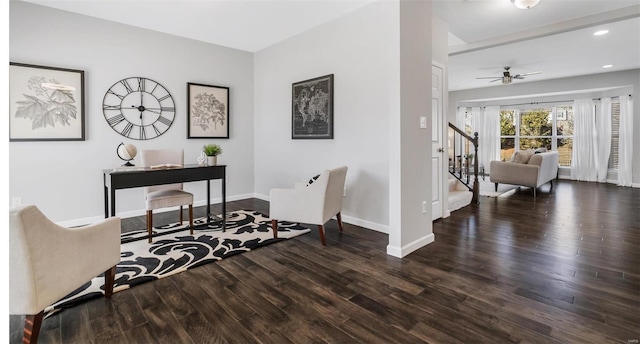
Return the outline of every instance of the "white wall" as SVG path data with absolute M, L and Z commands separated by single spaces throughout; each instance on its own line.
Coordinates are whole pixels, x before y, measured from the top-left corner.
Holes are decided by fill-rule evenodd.
M 386 253 L 398 257 L 403 257 L 417 249 L 434 241 L 432 229 L 432 209 L 430 205 L 432 198 L 432 157 L 431 150 L 432 128 L 419 128 L 420 117 L 430 118 L 432 111 L 431 105 L 432 99 L 432 11 L 431 2 L 409 1 L 400 1 L 399 8 L 399 80 L 397 81 L 399 93 L 399 111 L 392 111 L 391 117 L 392 127 L 390 141 L 393 148 L 390 158 L 390 190 L 391 194 L 389 243 Z M 422 211 L 423 202 L 427 204 L 426 211 Z
M 180 148 L 185 149 L 185 163 L 195 163 L 203 144 L 212 142 L 221 144 L 224 151 L 218 160 L 218 164 L 227 164 L 228 185 L 227 192 L 228 199 L 252 195 L 254 189 L 253 120 L 253 55 L 247 52 L 231 49 L 106 21 L 18 1 L 10 1 L 10 61 L 31 64 L 85 70 L 85 98 L 86 142 L 9 142 L 9 199 L 21 196 L 23 203 L 37 204 L 53 221 L 88 220 L 104 217 L 102 170 L 112 168 L 123 163 L 114 153 L 119 142 L 132 143 L 139 149 Z M 112 130 L 106 123 L 101 108 L 104 95 L 108 88 L 118 80 L 132 76 L 144 76 L 160 82 L 172 93 L 176 107 L 176 118 L 170 129 L 160 137 L 146 141 L 127 140 Z M 230 139 L 186 139 L 186 82 L 192 82 L 230 87 Z M 144 203 L 141 189 L 117 191 L 118 214 L 134 215 L 143 213 Z M 206 204 L 205 182 L 186 183 L 184 189 L 194 193 L 197 205 Z M 219 181 L 212 183 L 212 198 L 219 198 Z M 138 157 L 132 162 L 139 164 Z
M 254 61 L 255 71 L 254 104 L 255 126 L 255 192 L 266 199 L 272 187 L 292 187 L 294 181 L 304 181 L 324 170 L 344 165 L 349 167 L 346 184 L 347 194 L 343 208 L 343 220 L 384 232 L 388 229 L 389 191 L 389 113 L 391 105 L 391 79 L 395 72 L 391 67 L 397 52 L 389 43 L 394 40 L 394 9 L 397 5 L 390 1 L 373 4 L 256 53 Z M 291 83 L 334 73 L 334 140 L 291 140 Z
M 631 94 L 633 99 L 634 127 L 634 147 L 640 147 L 640 100 L 637 95 L 640 88 L 640 69 L 628 70 L 565 78 L 506 85 L 449 92 L 449 102 L 448 121 L 455 123 L 456 107 L 460 104 L 467 106 L 478 106 L 516 104 L 540 101 L 548 101 L 569 100 L 578 98 L 612 96 L 624 94 Z M 633 156 L 633 184 L 640 185 L 640 149 L 634 149 Z M 617 91 L 603 91 L 604 88 L 617 88 Z M 496 98 L 512 98 L 500 100 L 486 100 Z M 548 95 L 552 93 L 561 93 L 563 94 Z

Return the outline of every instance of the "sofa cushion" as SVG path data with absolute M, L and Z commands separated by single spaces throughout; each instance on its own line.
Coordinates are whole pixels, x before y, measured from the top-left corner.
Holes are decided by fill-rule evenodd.
M 526 164 L 534 153 L 534 151 L 532 150 L 527 150 L 523 151 L 516 151 L 512 157 L 511 161 L 514 162 L 519 163 Z

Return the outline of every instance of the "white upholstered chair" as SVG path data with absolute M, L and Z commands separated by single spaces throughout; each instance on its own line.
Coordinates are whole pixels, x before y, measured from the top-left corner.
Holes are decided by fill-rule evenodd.
M 10 314 L 19 315 L 26 315 L 24 328 L 23 343 L 36 343 L 46 308 L 54 304 L 101 273 L 105 273 L 105 297 L 112 297 L 116 266 L 120 261 L 120 245 L 121 223 L 119 217 L 112 217 L 93 224 L 72 228 L 61 227 L 50 220 L 35 205 L 26 205 L 10 209 L 10 233 L 9 238 L 10 260 L 9 264 L 10 274 Z
M 347 170 L 346 165 L 332 170 L 324 170 L 311 184 L 303 183 L 296 183 L 294 189 L 287 189 L 275 188 L 270 190 L 270 215 L 275 238 L 277 238 L 277 232 L 278 220 L 311 224 L 317 224 L 322 245 L 327 246 L 324 231 L 324 225 L 335 215 L 341 232 L 343 230 L 341 214 L 343 201 L 343 193 Z
M 190 233 L 193 234 L 193 194 L 184 191 L 182 182 L 175 184 L 169 184 L 145 187 L 146 218 L 148 234 L 148 242 L 152 243 L 153 217 L 153 210 L 157 209 L 180 206 L 180 223 L 183 223 L 183 206 L 189 205 L 189 221 Z M 141 164 L 147 167 L 164 164 L 174 164 L 183 165 L 184 161 L 184 151 L 180 149 L 164 149 L 162 150 L 145 150 L 141 151 Z

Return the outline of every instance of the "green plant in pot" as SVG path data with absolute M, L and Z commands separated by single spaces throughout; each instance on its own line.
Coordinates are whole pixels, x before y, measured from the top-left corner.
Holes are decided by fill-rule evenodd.
M 222 147 L 216 144 L 208 144 L 203 146 L 203 151 L 207 157 L 207 165 L 209 166 L 213 166 L 217 165 L 217 156 L 221 154 L 222 152 Z

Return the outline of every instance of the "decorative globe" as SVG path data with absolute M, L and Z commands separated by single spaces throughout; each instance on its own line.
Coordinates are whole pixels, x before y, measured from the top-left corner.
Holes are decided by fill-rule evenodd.
M 127 162 L 122 166 L 134 166 L 130 161 L 134 159 L 134 158 L 137 154 L 137 149 L 134 145 L 121 143 L 117 148 L 117 153 L 118 157 Z

